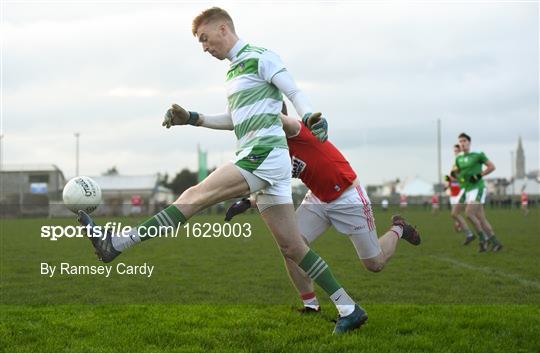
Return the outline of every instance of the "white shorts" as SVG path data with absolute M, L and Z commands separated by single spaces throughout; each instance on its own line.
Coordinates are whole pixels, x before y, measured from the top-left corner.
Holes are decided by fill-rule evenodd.
M 350 239 L 354 246 L 360 259 L 367 259 L 375 257 L 381 253 L 381 249 L 379 244 L 373 215 L 370 201 L 365 190 L 361 186 L 353 187 L 346 191 L 337 199 L 329 203 L 322 202 L 309 190 L 296 212 L 298 225 L 301 233 L 308 243 L 311 243 L 321 235 L 332 225 L 341 233 L 347 235 Z
M 460 194 L 456 195 L 458 196 L 450 196 L 450 204 L 453 206 L 461 203 L 459 203 L 460 198 Z
M 466 192 L 463 188 L 460 192 L 459 197 L 459 203 L 470 204 L 484 204 L 485 202 L 486 197 L 487 193 L 487 188 L 483 187 L 480 187 L 467 191 Z
M 251 193 L 259 192 L 261 194 L 258 198 L 258 205 L 261 212 L 269 206 L 280 204 L 292 204 L 291 173 L 291 162 L 288 150 L 281 148 L 273 148 L 266 154 L 262 153 L 254 154 L 240 155 L 232 162 L 236 165 L 248 184 L 250 188 Z

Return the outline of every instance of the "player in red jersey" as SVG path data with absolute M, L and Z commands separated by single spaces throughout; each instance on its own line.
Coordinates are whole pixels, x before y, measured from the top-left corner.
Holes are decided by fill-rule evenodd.
M 400 216 L 393 216 L 391 229 L 378 239 L 370 201 L 365 190 L 361 185 L 355 172 L 340 151 L 329 141 L 322 143 L 318 142 L 311 132 L 303 127 L 300 121 L 282 114 L 283 128 L 286 134 L 293 168 L 292 173 L 294 178 L 300 178 L 309 189 L 302 203 L 296 211 L 297 221 L 302 235 L 307 244 L 312 243 L 332 225 L 341 233 L 348 236 L 365 267 L 372 272 L 380 272 L 397 248 L 397 242 L 401 237 L 414 245 L 420 244 L 420 237 L 416 229 L 410 225 Z M 288 272 L 304 303 L 303 312 L 319 311 L 319 304 L 314 291 L 313 283 L 303 270 L 293 263 L 285 259 Z M 245 199 L 236 203 L 228 210 L 226 220 L 248 209 L 255 202 Z
M 447 184 L 447 188 L 450 194 L 450 203 L 452 207 L 451 215 L 454 220 L 454 228 L 459 232 L 463 232 L 466 237 L 462 245 L 467 245 L 472 242 L 475 238 L 475 236 L 469 227 L 465 219 L 461 214 L 463 211 L 463 204 L 459 203 L 461 188 L 459 182 L 457 178 L 453 172 L 448 175 L 444 177 Z M 459 144 L 455 144 L 453 147 L 454 152 L 454 156 L 457 157 L 461 152 L 461 148 Z
M 526 216 L 529 214 L 528 203 L 528 196 L 526 192 L 524 190 L 521 195 L 521 208 L 525 216 Z
M 440 207 L 440 203 L 439 196 L 436 194 L 434 194 L 431 199 L 432 209 L 432 214 L 436 214 L 439 211 Z

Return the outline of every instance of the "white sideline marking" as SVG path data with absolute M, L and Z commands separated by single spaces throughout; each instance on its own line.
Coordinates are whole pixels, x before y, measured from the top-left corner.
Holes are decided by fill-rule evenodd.
M 516 275 L 502 272 L 488 267 L 477 266 L 458 261 L 454 259 L 441 256 L 437 256 L 431 255 L 430 257 L 443 261 L 447 262 L 459 267 L 471 270 L 478 271 L 490 275 L 494 275 L 510 279 L 518 282 L 522 284 L 522 285 L 534 287 L 540 289 L 540 283 L 532 280 L 528 280 Z

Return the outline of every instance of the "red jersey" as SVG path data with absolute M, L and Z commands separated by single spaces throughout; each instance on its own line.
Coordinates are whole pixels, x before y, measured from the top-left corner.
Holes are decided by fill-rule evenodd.
M 439 204 L 439 199 L 438 195 L 433 195 L 431 199 L 431 203 L 434 204 Z
M 131 202 L 132 206 L 141 206 L 142 204 L 142 200 L 141 196 L 137 195 L 133 195 L 131 198 Z
M 450 182 L 450 196 L 455 197 L 459 195 L 460 191 L 460 185 L 458 181 L 457 180 L 453 180 L 451 181 Z
M 324 202 L 330 202 L 336 200 L 353 182 L 358 177 L 349 163 L 336 147 L 328 141 L 321 143 L 311 132 L 308 128 L 301 124 L 301 128 L 298 135 L 288 139 L 289 152 L 292 162 L 292 177 L 301 179 L 304 184 L 308 187 L 317 198 Z
M 521 200 L 522 204 L 527 204 L 528 202 L 528 197 L 527 193 L 523 192 L 522 192 L 521 196 Z

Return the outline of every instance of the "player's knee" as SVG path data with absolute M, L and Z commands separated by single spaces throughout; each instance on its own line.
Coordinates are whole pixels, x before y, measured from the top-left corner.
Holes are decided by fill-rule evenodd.
M 195 186 L 194 186 L 187 189 L 181 194 L 176 203 L 177 204 L 194 204 L 196 196 Z
M 303 255 L 302 253 L 306 245 L 286 244 L 284 245 L 280 245 L 280 250 L 284 258 L 287 259 L 291 260 L 297 263 L 301 260 Z
M 371 272 L 377 273 L 383 270 L 384 268 L 384 263 L 375 261 L 364 261 L 364 265 L 367 270 Z

